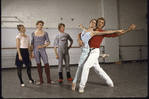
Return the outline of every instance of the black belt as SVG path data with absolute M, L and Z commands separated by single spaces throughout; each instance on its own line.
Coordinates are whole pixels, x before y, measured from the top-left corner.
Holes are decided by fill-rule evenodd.
M 90 48 L 90 50 L 94 50 L 96 48 Z

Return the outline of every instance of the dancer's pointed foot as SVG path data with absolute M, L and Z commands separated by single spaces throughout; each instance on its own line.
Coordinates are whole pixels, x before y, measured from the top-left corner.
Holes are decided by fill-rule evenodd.
M 71 87 L 73 91 L 75 91 L 76 85 L 75 83 L 72 83 L 72 87 Z

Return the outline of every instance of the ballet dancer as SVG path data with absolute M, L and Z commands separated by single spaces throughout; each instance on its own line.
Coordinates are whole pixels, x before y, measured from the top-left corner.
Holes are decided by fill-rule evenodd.
M 37 30 L 31 34 L 32 39 L 31 42 L 31 48 L 32 50 L 30 51 L 33 51 L 32 56 L 33 57 L 35 58 L 37 64 L 38 72 L 40 80 L 35 84 L 39 85 L 41 84 L 45 81 L 43 81 L 43 77 L 42 72 L 43 72 L 41 64 L 41 57 L 43 61 L 45 66 L 45 71 L 47 79 L 47 83 L 55 83 L 55 82 L 51 80 L 50 75 L 50 69 L 49 71 L 50 67 L 49 69 L 48 57 L 45 49 L 49 44 L 50 46 L 50 41 L 48 35 L 48 33 L 42 30 L 42 28 L 44 24 L 45 23 L 41 20 L 39 20 L 38 22 L 37 20 L 36 26 Z M 45 42 L 46 40 L 46 44 Z
M 17 66 L 17 72 L 20 82 L 20 83 L 22 87 L 25 86 L 25 85 L 22 79 L 22 74 L 23 62 L 27 68 L 27 74 L 29 79 L 29 83 L 33 83 L 36 81 L 32 79 L 31 74 L 31 62 L 30 58 L 31 60 L 30 53 L 30 38 L 26 35 L 25 34 L 26 30 L 24 26 L 22 25 L 17 25 L 17 29 L 19 30 L 20 34 L 17 35 L 16 38 L 17 54 L 16 55 L 15 65 Z
M 98 58 L 100 54 L 100 45 L 104 37 L 116 37 L 122 35 L 131 30 L 134 30 L 136 26 L 136 24 L 135 26 L 134 24 L 130 26 L 127 30 L 123 30 L 123 31 L 116 34 L 104 35 L 96 36 L 92 37 L 89 41 L 89 46 L 90 44 L 91 51 L 88 57 L 88 58 L 84 64 L 83 70 L 82 71 L 81 80 L 79 86 L 80 87 L 79 90 L 80 93 L 83 93 L 84 91 L 85 86 L 87 81 L 90 68 L 93 67 L 96 73 L 103 79 L 104 79 L 106 84 L 111 87 L 114 87 L 113 81 L 111 79 L 106 73 L 100 66 L 98 60 Z M 105 31 L 101 29 L 105 26 L 105 19 L 103 18 L 98 18 L 97 21 L 97 26 L 96 31 Z M 80 41 L 81 43 L 80 44 L 83 42 L 81 41 Z
M 57 60 L 58 58 L 58 65 L 59 81 L 57 82 L 62 83 L 63 81 L 63 67 L 62 69 L 63 63 L 63 58 L 65 62 L 65 67 L 67 74 L 66 72 L 67 78 L 68 81 L 72 81 L 72 79 L 70 74 L 69 59 L 70 61 L 69 54 L 69 50 L 71 47 L 73 43 L 73 39 L 71 38 L 69 34 L 64 32 L 65 30 L 65 24 L 61 23 L 58 25 L 59 32 L 60 33 L 56 35 L 54 39 L 54 45 L 53 43 L 55 54 Z M 68 47 L 68 40 L 70 41 L 70 45 Z M 57 46 L 58 48 L 58 54 L 57 51 Z

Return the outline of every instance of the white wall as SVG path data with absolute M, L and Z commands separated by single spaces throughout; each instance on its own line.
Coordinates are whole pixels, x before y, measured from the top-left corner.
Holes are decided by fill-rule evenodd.
M 30 28 L 33 27 L 35 28 L 35 25 L 38 20 L 43 20 L 45 23 L 44 28 L 48 27 L 49 28 L 57 28 L 58 24 L 62 22 L 63 23 L 65 23 L 67 29 L 68 28 L 78 28 L 78 26 L 80 23 L 84 25 L 86 27 L 88 27 L 89 23 L 90 20 L 95 18 L 95 19 L 101 16 L 101 10 L 100 1 L 102 0 L 2 0 L 2 16 L 16 16 L 24 22 L 23 25 Z M 16 24 L 19 24 L 17 23 L 6 23 L 2 22 L 2 27 L 16 27 Z M 74 18 L 74 21 L 71 20 L 71 18 Z M 63 20 L 60 20 L 62 16 Z M 4 20 L 4 19 L 5 18 L 1 19 Z

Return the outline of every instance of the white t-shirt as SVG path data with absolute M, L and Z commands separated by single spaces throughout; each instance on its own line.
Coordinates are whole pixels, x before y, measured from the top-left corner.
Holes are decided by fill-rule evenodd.
M 30 40 L 30 38 L 28 36 L 24 37 L 19 34 L 15 37 L 18 38 L 20 41 L 20 48 L 28 48 L 28 44 Z

